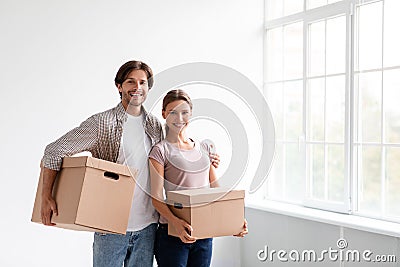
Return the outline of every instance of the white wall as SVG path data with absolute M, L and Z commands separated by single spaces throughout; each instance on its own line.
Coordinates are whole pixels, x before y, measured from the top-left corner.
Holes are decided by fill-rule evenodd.
M 260 88 L 262 83 L 262 50 L 263 0 L 220 0 L 186 1 L 182 0 L 164 1 L 145 1 L 119 0 L 115 1 L 85 0 L 58 1 L 54 0 L 0 0 L 0 59 L 1 155 L 2 176 L 0 189 L 1 217 L 0 224 L 2 234 L 0 253 L 0 266 L 91 266 L 92 234 L 45 227 L 31 223 L 30 219 L 39 171 L 39 164 L 45 145 L 78 124 L 90 115 L 115 105 L 120 100 L 112 80 L 119 66 L 127 60 L 138 59 L 148 63 L 156 73 L 179 64 L 199 61 L 220 63 L 235 69 L 248 77 Z M 216 239 L 214 266 L 239 266 L 238 241 L 229 239 Z
M 399 258 L 400 252 L 400 240 L 399 238 L 352 229 L 344 227 L 297 218 L 289 216 L 272 213 L 251 208 L 246 208 L 246 215 L 249 225 L 250 232 L 248 236 L 241 241 L 241 266 L 249 266 L 253 267 L 262 266 L 271 266 L 276 267 L 285 266 L 308 267 L 331 267 L 382 266 L 391 267 L 400 266 Z M 306 260 L 295 262 L 289 258 L 289 254 L 293 250 L 298 251 L 301 253 L 305 250 L 314 250 L 317 254 L 317 258 L 322 258 L 320 253 L 324 250 L 340 250 L 337 245 L 337 241 L 341 238 L 345 239 L 347 243 L 347 247 L 343 249 L 343 255 L 344 262 L 335 259 L 335 255 L 340 256 L 339 252 L 331 254 L 331 257 L 325 253 L 324 259 L 316 262 Z M 346 260 L 346 254 L 348 250 L 363 253 L 366 249 L 374 253 L 370 256 L 372 260 L 377 255 L 396 255 L 398 262 L 387 262 L 383 263 L 373 262 L 367 262 L 362 260 L 353 262 L 350 255 L 349 261 Z M 259 250 L 265 250 L 266 245 L 270 254 L 272 250 L 285 250 L 288 254 L 282 257 L 288 259 L 288 262 L 280 261 L 275 253 L 272 259 L 269 257 L 264 261 L 259 260 L 257 254 Z M 293 259 L 295 254 L 291 254 Z M 261 258 L 266 255 L 262 254 Z

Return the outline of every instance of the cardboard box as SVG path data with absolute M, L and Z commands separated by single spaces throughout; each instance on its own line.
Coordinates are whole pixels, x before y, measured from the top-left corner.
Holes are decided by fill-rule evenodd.
M 58 207 L 58 216 L 53 215 L 51 220 L 58 227 L 75 230 L 93 231 L 107 233 L 112 233 L 125 234 L 126 232 L 132 201 L 135 184 L 135 182 L 132 176 L 136 176 L 136 170 L 132 173 L 130 169 L 126 166 L 107 161 L 85 156 L 86 157 L 67 157 L 63 159 L 62 168 L 57 177 L 53 189 L 53 195 Z M 41 213 L 42 171 L 41 172 L 31 221 L 41 223 Z
M 195 189 L 176 191 L 171 191 L 167 192 L 167 203 L 171 211 L 178 217 L 189 223 L 193 228 L 192 236 L 198 239 L 221 236 L 229 236 L 237 234 L 243 230 L 244 218 L 244 198 L 245 194 L 244 190 L 230 190 L 222 188 L 207 188 L 203 189 Z M 173 226 L 168 224 L 168 235 L 179 236 Z

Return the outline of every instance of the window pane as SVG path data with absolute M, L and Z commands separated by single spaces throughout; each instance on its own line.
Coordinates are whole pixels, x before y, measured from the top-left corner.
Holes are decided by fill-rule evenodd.
M 301 136 L 303 131 L 302 127 L 303 119 L 303 93 L 302 82 L 301 81 L 297 82 L 288 82 L 284 84 L 284 110 L 285 130 L 285 134 L 286 140 L 291 141 L 298 141 L 299 136 Z
M 344 202 L 344 198 L 345 194 L 344 190 L 345 180 L 345 174 L 344 170 L 345 160 L 344 145 L 329 145 L 328 148 L 327 169 L 328 183 L 329 187 L 328 194 L 328 200 L 335 201 Z
M 304 197 L 305 185 L 304 180 L 305 176 L 304 165 L 305 167 L 304 160 L 304 156 L 299 149 L 298 144 L 287 144 L 286 147 L 286 164 L 285 168 L 286 172 L 286 198 L 292 201 L 297 202 L 301 201 Z
M 384 99 L 383 105 L 384 109 L 385 135 L 385 142 L 392 143 L 400 143 L 400 106 L 399 102 L 400 98 L 400 69 L 385 71 L 383 78 L 383 84 L 384 88 L 383 95 Z
M 296 13 L 303 12 L 304 0 L 283 0 L 284 3 L 284 14 L 285 16 L 290 15 Z
M 399 34 L 398 25 L 400 25 L 400 18 L 399 14 L 400 6 L 400 0 L 385 0 L 384 3 L 384 67 L 393 66 L 400 66 L 400 38 Z
M 324 168 L 325 156 L 324 145 L 310 145 L 309 149 L 310 149 L 309 159 L 310 165 L 309 163 L 309 168 L 311 192 L 311 197 L 318 199 L 325 199 L 325 166 Z
M 380 68 L 382 61 L 382 2 L 376 2 L 360 6 L 358 9 L 359 19 L 358 17 L 359 28 L 358 35 L 359 39 L 358 50 L 358 69 L 362 70 Z
M 281 27 L 268 30 L 266 34 L 266 63 L 267 61 L 266 70 L 266 75 L 267 81 L 275 81 L 283 79 L 283 28 Z
M 332 19 L 328 19 L 327 22 L 326 61 L 326 70 L 327 74 L 344 73 L 345 71 L 346 47 L 346 16 L 341 16 Z
M 340 76 L 330 77 L 326 78 L 326 136 L 326 141 L 331 142 L 344 142 L 345 116 L 345 80 L 344 74 Z
M 400 184 L 400 166 L 399 162 L 400 156 L 400 148 L 396 147 L 397 148 L 386 148 L 386 182 L 387 180 L 386 189 L 386 211 L 389 216 L 393 216 L 400 217 L 400 196 L 399 192 Z
M 268 105 L 271 110 L 272 116 L 274 121 L 275 131 L 275 136 L 277 140 L 283 140 L 283 121 L 284 123 L 283 114 L 284 101 L 283 98 L 283 84 L 281 83 L 276 83 L 272 84 L 268 84 L 267 87 L 266 94 L 266 98 Z
M 381 72 L 370 72 L 372 73 L 367 73 L 356 75 L 355 89 L 358 93 L 358 122 L 359 128 L 358 130 L 359 134 L 357 142 L 370 142 L 381 143 L 381 103 L 382 99 L 381 82 Z
M 308 141 L 323 141 L 325 133 L 324 132 L 324 125 L 325 103 L 325 78 L 319 78 L 317 79 L 310 79 L 308 83 L 309 87 L 308 88 L 308 100 L 307 104 L 308 112 L 307 111 L 308 117 L 307 125 L 308 127 L 308 134 L 307 132 Z
M 303 67 L 303 31 L 302 22 L 291 24 L 284 27 L 284 41 L 283 45 L 284 49 L 283 48 L 284 58 L 284 79 L 293 79 L 302 78 L 303 72 L 302 73 Z
M 299 202 L 303 199 L 305 188 L 304 177 L 305 173 L 304 168 L 304 156 L 299 149 L 297 144 L 284 144 L 278 143 L 276 146 L 276 154 L 267 182 L 268 198 L 288 201 L 293 202 Z
M 310 24 L 309 29 L 309 56 L 310 60 L 309 65 L 309 76 L 316 76 L 325 74 L 325 21 L 321 21 Z
M 358 166 L 359 194 L 359 204 L 358 202 L 359 211 L 366 213 L 380 213 L 381 203 L 381 147 L 370 147 L 364 146 L 359 148 L 359 157 L 360 161 Z

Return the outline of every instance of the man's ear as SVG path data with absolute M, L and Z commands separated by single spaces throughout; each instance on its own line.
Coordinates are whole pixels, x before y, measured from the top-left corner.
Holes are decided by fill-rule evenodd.
M 162 115 L 163 119 L 166 119 L 166 115 L 165 110 L 162 110 Z
M 122 88 L 121 84 L 116 84 L 116 86 L 119 92 L 122 92 Z

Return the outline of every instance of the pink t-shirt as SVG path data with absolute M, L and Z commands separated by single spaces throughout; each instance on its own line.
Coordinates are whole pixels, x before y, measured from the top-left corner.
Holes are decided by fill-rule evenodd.
M 209 187 L 209 175 L 210 163 L 209 150 L 207 144 L 200 144 L 199 142 L 195 142 L 193 149 L 187 150 L 178 148 L 176 145 L 170 143 L 164 139 L 153 147 L 148 157 L 155 160 L 164 166 L 164 187 L 165 191 L 169 191 Z M 162 223 L 167 223 L 166 219 L 161 216 L 159 221 Z

